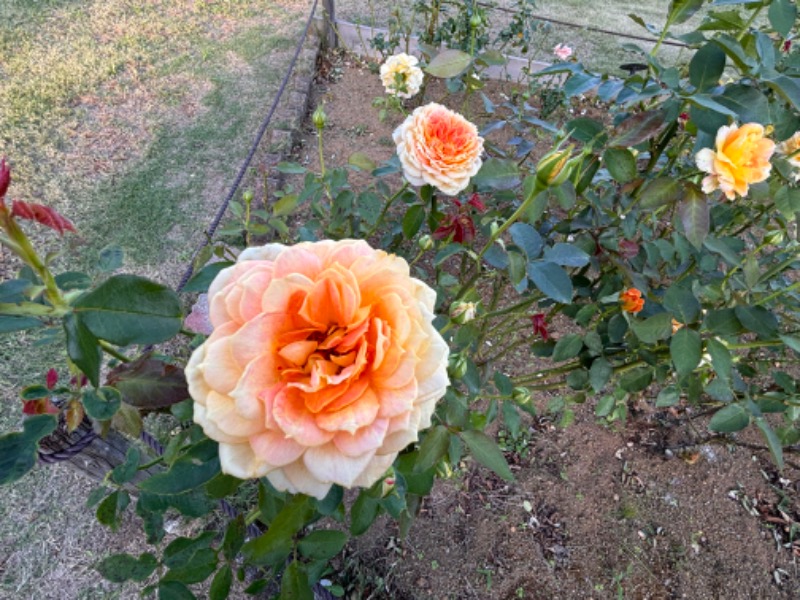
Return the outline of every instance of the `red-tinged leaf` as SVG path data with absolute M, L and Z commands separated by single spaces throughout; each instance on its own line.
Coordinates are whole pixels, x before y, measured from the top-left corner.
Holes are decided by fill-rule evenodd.
M 50 400 L 49 398 L 40 398 L 40 399 L 25 401 L 23 404 L 23 414 L 28 415 L 53 414 L 58 414 L 59 410 Z
M 12 216 L 35 221 L 58 232 L 62 236 L 66 231 L 77 232 L 74 226 L 69 220 L 58 213 L 55 209 L 39 204 L 26 202 L 18 200 L 14 200 L 12 206 Z
M 121 392 L 126 403 L 141 409 L 156 409 L 172 405 L 189 397 L 185 375 L 181 368 L 150 357 L 146 355 L 131 363 L 122 364 L 111 371 L 107 378 L 107 384 L 116 388 Z
M 5 195 L 10 184 L 10 168 L 6 164 L 6 160 L 4 157 L 0 162 L 0 206 L 4 206 L 2 200 Z
M 608 145 L 615 147 L 628 147 L 635 146 L 658 135 L 669 123 L 666 119 L 666 112 L 662 109 L 657 109 L 634 114 L 624 119 L 615 129 L 615 136 Z
M 52 368 L 46 373 L 46 387 L 49 389 L 53 389 L 58 381 L 58 374 L 56 370 Z
M 82 422 L 85 414 L 82 404 L 77 400 L 73 399 L 68 404 L 65 416 L 66 424 L 68 433 L 75 431 Z

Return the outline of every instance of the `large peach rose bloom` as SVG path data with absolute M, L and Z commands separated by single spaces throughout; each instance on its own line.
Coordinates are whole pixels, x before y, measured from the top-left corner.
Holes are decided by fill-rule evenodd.
M 418 65 L 418 59 L 405 53 L 401 53 L 390 57 L 380 66 L 380 77 L 387 93 L 402 98 L 411 98 L 419 92 L 424 79 L 424 74 Z
M 222 471 L 243 479 L 266 476 L 277 489 L 323 498 L 334 483 L 347 487 L 373 485 L 386 471 L 401 450 L 418 439 L 418 431 L 429 426 L 436 402 L 443 396 L 449 381 L 446 373 L 448 347 L 432 324 L 435 293 L 427 285 L 410 276 L 408 264 L 400 258 L 372 248 L 364 241 L 347 240 L 304 243 L 289 247 L 278 244 L 244 250 L 236 264 L 219 273 L 209 289 L 212 334 L 191 356 L 186 372 L 194 407 L 194 419 L 209 437 L 218 441 Z
M 695 160 L 698 167 L 708 174 L 702 181 L 703 192 L 709 193 L 719 188 L 729 199 L 734 199 L 736 195 L 747 196 L 749 184 L 764 181 L 769 176 L 771 168 L 770 159 L 775 149 L 775 142 L 764 137 L 765 131 L 763 125 L 750 123 L 738 127 L 734 125 L 720 127 L 716 137 L 716 151 L 706 148 L 697 153 Z
M 414 110 L 394 132 L 393 136 L 405 177 L 412 185 L 419 186 L 426 184 L 433 185 L 446 194 L 454 196 L 466 188 L 470 180 L 482 166 L 483 139 L 478 134 L 476 126 L 460 115 L 439 104 L 431 103 Z

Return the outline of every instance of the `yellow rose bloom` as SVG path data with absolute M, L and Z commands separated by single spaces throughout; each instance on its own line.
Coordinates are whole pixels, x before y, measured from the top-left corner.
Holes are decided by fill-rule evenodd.
M 716 137 L 716 151 L 709 148 L 702 149 L 696 156 L 695 160 L 698 167 L 708 174 L 702 181 L 703 192 L 709 193 L 719 188 L 731 201 L 738 194 L 743 197 L 747 195 L 750 184 L 761 182 L 769 176 L 771 168 L 770 159 L 775 149 L 775 142 L 764 137 L 765 131 L 761 124 L 749 123 L 739 127 L 735 125 L 720 127 Z

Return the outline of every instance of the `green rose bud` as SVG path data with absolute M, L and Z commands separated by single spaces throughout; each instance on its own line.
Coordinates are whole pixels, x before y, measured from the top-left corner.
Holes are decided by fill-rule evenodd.
M 321 104 L 316 109 L 312 115 L 312 120 L 315 126 L 318 130 L 322 130 L 325 126 L 327 121 L 327 116 Z
M 481 26 L 482 20 L 480 16 L 478 13 L 472 15 L 470 19 L 470 24 L 471 28 L 476 29 Z
M 418 246 L 422 251 L 426 251 L 432 249 L 434 245 L 434 241 L 432 237 L 428 234 L 421 236 L 418 240 Z
M 468 367 L 468 362 L 465 356 L 459 355 L 450 355 L 448 363 L 448 373 L 451 379 L 459 379 L 463 378 L 467 371 Z
M 536 166 L 536 176 L 540 185 L 546 187 L 556 187 L 562 184 L 569 176 L 575 164 L 571 157 L 575 145 L 571 145 L 563 150 L 555 149 L 543 157 Z
M 512 393 L 512 401 L 517 404 L 521 406 L 525 406 L 531 403 L 532 398 L 530 392 L 527 388 L 523 387 L 515 387 Z
M 454 302 L 450 308 L 450 317 L 456 324 L 464 324 L 474 319 L 477 312 L 477 304 L 472 302 Z

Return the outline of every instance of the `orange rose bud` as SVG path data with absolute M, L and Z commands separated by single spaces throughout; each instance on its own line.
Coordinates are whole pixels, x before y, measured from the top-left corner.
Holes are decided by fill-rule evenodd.
M 643 308 L 645 300 L 643 300 L 641 291 L 635 288 L 630 288 L 621 294 L 620 295 L 620 302 L 623 310 L 634 314 L 640 312 Z

